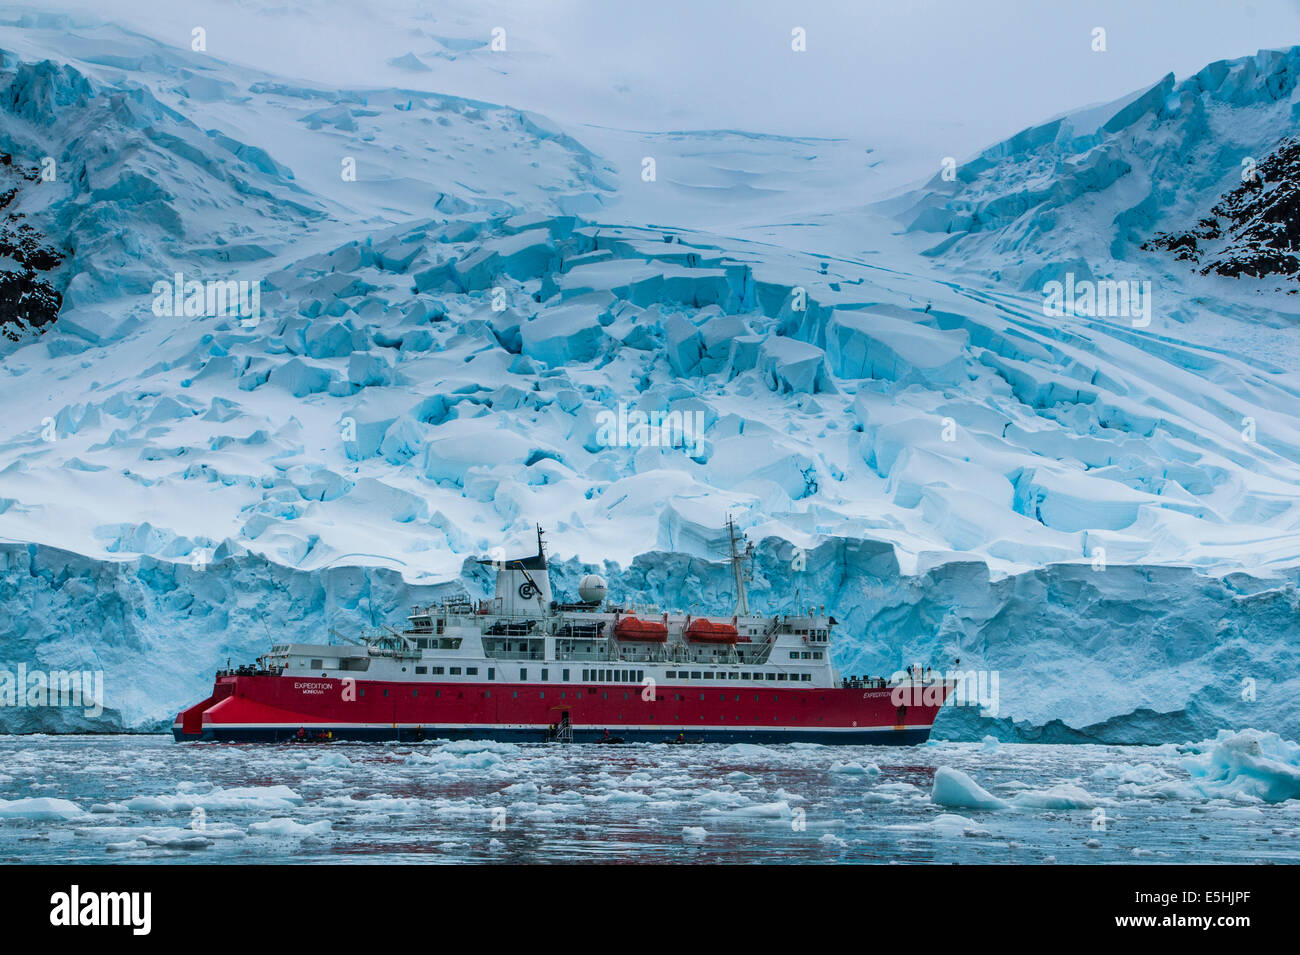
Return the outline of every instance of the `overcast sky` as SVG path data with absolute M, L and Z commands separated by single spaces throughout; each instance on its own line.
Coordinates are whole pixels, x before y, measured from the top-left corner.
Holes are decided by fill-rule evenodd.
M 566 120 L 636 129 L 737 128 L 805 135 L 845 136 L 884 144 L 901 138 L 959 158 L 1041 120 L 1148 86 L 1170 71 L 1184 77 L 1212 61 L 1300 43 L 1300 4 L 1295 0 L 857 0 L 386 0 L 114 0 L 47 0 L 43 8 L 76 10 L 122 23 L 176 45 L 188 45 L 191 26 L 205 26 L 213 55 L 331 86 L 402 85 L 433 89 L 536 109 Z M 431 36 L 486 37 L 495 25 L 506 29 L 507 54 L 473 53 L 450 61 L 433 59 L 428 74 L 389 67 L 391 57 L 435 49 Z M 791 51 L 792 28 L 806 30 L 807 52 Z M 1106 53 L 1092 51 L 1093 28 L 1106 29 Z

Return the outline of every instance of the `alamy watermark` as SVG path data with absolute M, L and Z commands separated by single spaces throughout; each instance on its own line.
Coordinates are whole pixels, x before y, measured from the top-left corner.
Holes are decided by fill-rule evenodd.
M 920 681 L 913 681 L 914 672 L 904 670 L 894 673 L 890 679 L 892 684 L 891 701 L 895 706 L 978 706 L 982 717 L 997 717 L 999 710 L 1000 671 L 952 669 L 941 673 L 936 670 L 925 671 L 926 678 Z M 944 685 L 953 684 L 952 692 L 944 698 Z
M 152 310 L 157 317 L 222 317 L 237 318 L 243 327 L 255 327 L 260 321 L 260 281 L 238 280 L 186 280 L 183 273 L 176 272 L 172 281 L 160 280 L 152 286 L 153 301 Z
M 1152 316 L 1152 281 L 1120 280 L 1076 280 L 1074 273 L 1070 272 L 1065 274 L 1065 281 L 1049 281 L 1043 287 L 1043 314 L 1047 317 L 1112 317 L 1129 318 L 1133 327 L 1141 329 L 1150 325 Z
M 0 669 L 0 707 L 28 708 L 59 707 L 81 708 L 87 718 L 96 718 L 103 714 L 104 671 L 29 670 L 26 664 L 19 663 L 15 672 L 6 668 Z
M 619 402 L 617 411 L 603 410 L 597 414 L 597 443 L 606 447 L 679 447 L 688 451 L 691 456 L 698 457 L 702 452 L 706 417 L 702 410 L 686 411 L 630 410 L 625 402 Z

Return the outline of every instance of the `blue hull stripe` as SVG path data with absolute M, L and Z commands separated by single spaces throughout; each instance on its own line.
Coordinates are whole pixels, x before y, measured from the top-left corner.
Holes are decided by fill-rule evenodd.
M 886 729 L 828 732 L 815 730 L 713 729 L 666 728 L 661 730 L 646 730 L 609 727 L 610 736 L 637 743 L 671 743 L 677 741 L 679 732 L 686 742 L 731 743 L 739 742 L 771 743 L 811 742 L 834 745 L 914 745 L 926 742 L 930 734 L 929 728 Z M 422 730 L 412 727 L 343 727 L 330 730 L 335 741 L 398 742 L 463 739 L 518 743 L 548 742 L 546 729 L 476 727 L 472 728 L 429 727 Z M 173 729 L 175 740 L 182 742 L 295 742 L 297 727 L 265 727 L 205 728 L 202 734 L 185 734 L 178 728 Z M 605 738 L 605 730 L 574 727 L 573 742 L 596 743 Z M 312 733 L 321 732 L 323 728 L 313 727 Z

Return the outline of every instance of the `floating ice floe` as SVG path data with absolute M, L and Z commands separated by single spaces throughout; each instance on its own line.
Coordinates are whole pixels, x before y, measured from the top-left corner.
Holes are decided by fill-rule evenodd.
M 64 799 L 48 797 L 30 797 L 9 801 L 0 799 L 0 819 L 24 819 L 37 821 L 52 820 L 67 820 L 87 815 L 77 804 Z
M 946 836 L 986 836 L 990 834 L 988 830 L 981 827 L 971 819 L 957 814 L 945 813 L 937 817 L 927 825 L 936 834 Z
M 963 772 L 949 767 L 941 767 L 936 770 L 931 798 L 936 805 L 958 808 L 996 810 L 1008 808 L 1008 803 L 979 786 L 970 776 Z
M 871 763 L 864 766 L 858 762 L 838 763 L 832 765 L 829 772 L 833 774 L 852 776 L 879 775 L 880 769 L 876 764 Z
M 331 831 L 331 823 L 327 820 L 321 820 L 306 825 L 286 817 L 278 817 L 264 822 L 254 823 L 249 826 L 250 833 L 294 838 L 302 838 L 325 835 Z
M 285 785 L 261 787 L 237 787 L 226 789 L 218 789 L 205 793 L 181 793 L 176 795 L 138 796 L 126 800 L 123 805 L 127 810 L 139 812 L 190 812 L 194 809 L 238 811 L 266 811 L 291 809 L 302 805 L 304 798 Z
M 756 744 L 746 743 L 736 743 L 728 746 L 719 754 L 729 758 L 743 758 L 770 757 L 775 755 L 770 748 Z
M 1098 805 L 1098 799 L 1077 786 L 1067 783 L 1062 783 L 1045 790 L 1038 791 L 1028 790 L 1017 793 L 1011 801 L 1014 806 L 1022 808 L 1061 810 L 1088 809 Z
M 1215 740 L 1207 741 L 1208 751 L 1202 755 L 1185 758 L 1182 764 L 1192 777 L 1192 785 L 1206 797 L 1236 795 L 1256 798 L 1273 804 L 1300 797 L 1300 744 L 1285 740 L 1276 733 L 1250 729 L 1237 732 L 1221 730 Z

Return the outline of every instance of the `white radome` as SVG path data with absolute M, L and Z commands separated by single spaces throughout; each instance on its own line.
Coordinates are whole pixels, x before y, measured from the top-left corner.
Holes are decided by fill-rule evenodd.
M 596 574 L 588 574 L 579 582 L 579 597 L 585 603 L 598 603 L 603 601 L 607 594 L 607 585 L 605 579 Z

